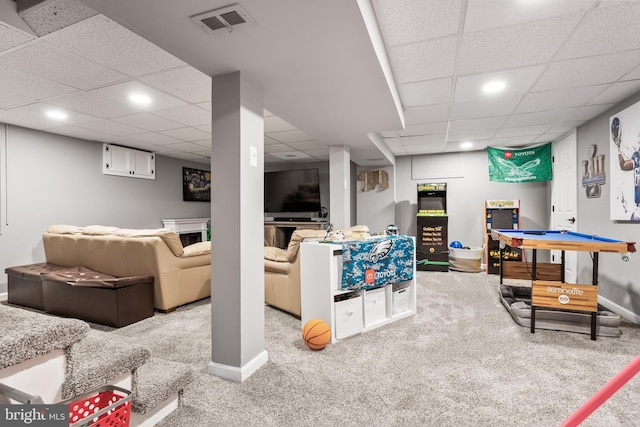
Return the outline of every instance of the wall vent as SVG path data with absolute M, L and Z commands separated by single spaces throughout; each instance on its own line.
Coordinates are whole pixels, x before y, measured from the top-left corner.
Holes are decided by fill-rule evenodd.
M 231 5 L 195 15 L 190 17 L 196 24 L 209 33 L 218 33 L 224 31 L 231 32 L 237 27 L 246 24 L 255 24 L 255 22 L 237 3 Z

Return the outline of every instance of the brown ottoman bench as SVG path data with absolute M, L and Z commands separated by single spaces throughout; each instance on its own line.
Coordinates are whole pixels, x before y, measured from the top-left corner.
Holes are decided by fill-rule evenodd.
M 8 279 L 8 303 L 32 308 L 44 311 L 42 275 L 66 269 L 69 268 L 51 264 L 41 263 L 10 267 L 5 269 Z
M 43 299 L 45 312 L 56 315 L 81 319 L 86 321 L 119 328 L 152 316 L 154 312 L 154 276 L 117 277 L 100 273 L 83 267 L 74 267 L 43 275 Z

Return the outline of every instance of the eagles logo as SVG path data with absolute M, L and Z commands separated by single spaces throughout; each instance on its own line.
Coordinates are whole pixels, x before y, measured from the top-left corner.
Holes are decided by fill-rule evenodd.
M 371 250 L 368 256 L 368 260 L 371 262 L 376 262 L 381 259 L 385 258 L 391 250 L 393 244 L 392 240 L 383 240 L 375 245 Z

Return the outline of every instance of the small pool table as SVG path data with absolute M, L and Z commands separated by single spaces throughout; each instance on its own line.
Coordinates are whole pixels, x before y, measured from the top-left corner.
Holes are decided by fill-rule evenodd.
M 629 242 L 569 231 L 561 230 L 522 230 L 500 229 L 491 231 L 491 237 L 500 242 L 500 250 L 502 251 L 506 245 L 526 249 L 532 249 L 531 275 L 532 281 L 531 332 L 535 333 L 535 311 L 536 305 L 547 307 L 559 308 L 564 305 L 569 309 L 591 312 L 591 339 L 596 340 L 597 285 L 598 281 L 598 252 L 623 253 L 623 259 L 628 260 L 628 253 L 635 252 L 635 242 Z M 554 289 L 554 282 L 536 281 L 537 249 L 562 251 L 561 260 L 561 266 L 562 277 L 560 283 L 564 283 L 564 250 L 592 252 L 593 267 L 592 272 L 592 284 L 596 289 L 590 293 L 594 295 L 580 305 L 569 305 L 569 298 L 565 295 L 557 298 L 559 305 L 555 297 L 549 298 L 541 294 L 544 288 Z M 588 286 L 578 292 L 586 292 L 592 287 Z M 502 256 L 500 256 L 501 268 L 501 284 L 502 282 Z

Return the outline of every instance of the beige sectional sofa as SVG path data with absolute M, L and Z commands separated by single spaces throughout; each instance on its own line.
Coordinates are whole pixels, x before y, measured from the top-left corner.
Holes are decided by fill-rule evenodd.
M 69 267 L 82 266 L 99 272 L 119 277 L 138 276 L 154 276 L 154 307 L 161 311 L 171 311 L 177 307 L 210 296 L 211 268 L 210 242 L 200 242 L 183 248 L 180 238 L 174 231 L 167 229 L 125 229 L 97 225 L 82 227 L 70 225 L 51 225 L 43 236 L 46 263 Z

